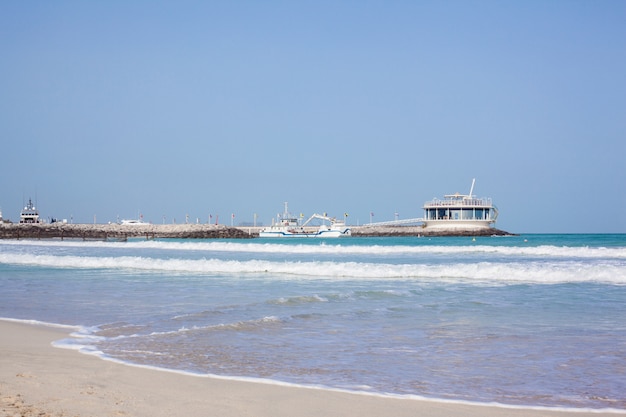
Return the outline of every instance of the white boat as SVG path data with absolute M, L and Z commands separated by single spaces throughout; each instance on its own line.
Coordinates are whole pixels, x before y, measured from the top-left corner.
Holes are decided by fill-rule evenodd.
M 336 237 L 351 236 L 351 229 L 346 225 L 345 221 L 340 221 L 333 217 L 332 218 L 325 215 L 314 214 L 303 224 L 303 228 L 310 222 L 315 219 L 326 221 L 330 224 L 329 225 L 325 224 L 320 225 L 318 229 L 314 234 L 315 237 Z
M 261 229 L 258 236 L 262 238 L 271 237 L 286 237 L 290 238 L 305 237 L 328 238 L 334 238 L 351 235 L 351 229 L 342 221 L 338 221 L 334 218 L 329 217 L 325 215 L 314 214 L 305 222 L 300 224 L 297 218 L 291 215 L 288 211 L 288 205 L 285 201 L 285 210 L 282 215 L 278 215 L 276 221 L 273 220 L 271 226 Z M 306 226 L 314 219 L 318 219 L 329 222 L 329 224 L 322 224 L 316 230 Z
M 141 220 L 131 219 L 123 219 L 125 220 L 121 220 L 121 225 L 138 226 L 145 225 L 149 225 L 149 223 L 147 223 Z
M 476 198 L 473 194 L 475 182 L 474 178 L 469 194 L 466 195 L 457 193 L 449 195 L 445 195 L 443 200 L 435 199 L 424 204 L 424 216 L 422 220 L 424 224 L 425 228 L 443 230 L 477 230 L 490 228 L 495 224 L 498 213 L 497 207 L 493 205 L 491 198 Z
M 28 204 L 23 209 L 20 214 L 20 223 L 41 223 L 40 219 L 39 212 L 33 204 L 31 199 L 29 198 Z

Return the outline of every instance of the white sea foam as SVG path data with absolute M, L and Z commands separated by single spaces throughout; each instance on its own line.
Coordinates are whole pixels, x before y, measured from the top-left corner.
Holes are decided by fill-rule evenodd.
M 19 323 L 40 326 L 70 330 L 79 331 L 83 328 L 81 326 L 69 325 L 48 322 L 36 320 L 17 319 L 13 318 L 4 317 L 0 317 L 0 320 L 3 321 Z
M 415 398 L 410 394 L 547 405 L 624 406 L 619 346 L 624 342 L 622 307 L 626 285 L 626 259 L 620 237 L 601 238 L 547 237 L 527 243 L 520 238 L 466 239 L 338 239 L 330 241 L 231 241 L 213 240 L 101 242 L 61 241 L 0 241 L 0 275 L 3 284 L 2 315 L 32 318 L 54 317 L 58 320 L 100 326 L 73 329 L 74 335 L 54 344 L 119 362 L 146 362 L 146 366 L 179 368 L 180 372 L 251 376 L 274 375 L 276 379 L 322 386 Z M 578 349 L 561 346 L 560 340 L 572 341 Z M 447 373 L 449 363 L 464 363 Z M 562 387 L 566 385 L 571 395 L 563 395 Z M 572 285 L 541 285 L 554 283 L 576 283 Z M 508 387 L 497 385 L 504 377 Z M 556 370 L 547 376 L 542 369 Z
M 2 245 L 23 246 L 35 246 L 52 247 L 152 249 L 175 251 L 196 251 L 246 253 L 320 254 L 369 255 L 379 255 L 442 254 L 446 255 L 463 254 L 489 254 L 507 256 L 549 257 L 560 258 L 567 258 L 572 257 L 583 258 L 626 259 L 626 247 L 554 246 L 550 245 L 530 246 L 497 246 L 473 244 L 449 246 L 441 245 L 369 245 L 327 244 L 323 242 L 319 245 L 301 244 L 259 243 L 220 241 L 132 241 L 128 242 L 70 241 L 37 241 L 33 240 L 15 241 L 3 241 Z
M 624 410 L 615 408 L 565 407 L 558 407 L 523 405 L 513 405 L 496 402 L 488 402 L 442 399 L 412 394 L 399 394 L 372 392 L 370 386 L 362 385 L 347 386 L 342 388 L 316 384 L 293 383 L 264 378 L 250 377 L 225 376 L 209 373 L 202 373 L 171 369 L 154 365 L 138 364 L 109 356 L 94 347 L 92 343 L 100 339 L 91 334 L 93 328 L 83 328 L 79 326 L 70 326 L 33 320 L 25 320 L 6 318 L 0 318 L 0 320 L 76 330 L 70 337 L 51 343 L 54 347 L 74 350 L 84 354 L 93 355 L 105 360 L 127 366 L 177 374 L 193 377 L 252 382 L 280 386 L 294 387 L 350 393 L 354 395 L 360 395 L 411 400 L 425 401 L 441 403 L 472 405 L 484 405 L 506 409 L 523 410 L 536 410 L 550 412 L 562 412 L 574 414 L 583 413 L 597 413 L 624 414 Z M 163 352 L 145 351 L 136 351 L 154 356 L 163 355 Z
M 594 263 L 573 260 L 558 262 L 487 262 L 428 264 L 400 264 L 357 262 L 341 262 L 319 261 L 302 262 L 259 260 L 238 261 L 234 260 L 206 259 L 193 260 L 185 259 L 159 259 L 133 256 L 107 257 L 33 255 L 2 253 L 0 257 L 0 263 L 59 268 L 100 269 L 147 271 L 167 273 L 194 273 L 212 275 L 231 275 L 241 277 L 264 277 L 288 279 L 356 279 L 361 280 L 388 279 L 454 280 L 489 283 L 512 283 L 527 282 L 536 283 L 599 282 L 617 284 L 626 284 L 626 265 L 619 262 L 608 262 Z
M 390 398 L 448 404 L 456 404 L 476 406 L 485 406 L 515 410 L 533 410 L 551 412 L 559 412 L 575 414 L 582 413 L 594 414 L 598 413 L 609 414 L 624 414 L 624 410 L 615 408 L 561 407 L 504 404 L 499 402 L 484 402 L 438 398 L 412 394 L 398 394 L 370 391 L 372 387 L 365 385 L 356 385 L 348 387 L 335 387 L 319 384 L 311 384 L 287 382 L 274 379 L 256 377 L 228 376 L 209 373 L 202 373 L 173 369 L 165 367 L 135 363 L 106 355 L 101 351 L 85 349 L 76 349 L 77 345 L 65 340 L 69 343 L 52 343 L 56 347 L 77 350 L 85 354 L 95 355 L 103 360 L 131 367 L 188 376 L 198 378 L 209 378 L 218 380 L 247 382 L 278 386 L 304 389 L 319 390 L 383 398 Z M 161 352 L 143 351 L 141 353 L 148 353 L 153 356 L 163 356 Z

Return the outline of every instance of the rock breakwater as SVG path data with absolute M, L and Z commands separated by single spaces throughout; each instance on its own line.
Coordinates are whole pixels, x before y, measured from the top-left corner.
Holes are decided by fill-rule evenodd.
M 109 224 L 70 224 L 54 223 L 52 224 L 0 224 L 0 239 L 72 239 L 95 240 L 125 240 L 129 238 L 144 238 L 148 239 L 163 238 L 198 239 L 246 239 L 258 237 L 261 227 L 230 227 L 223 225 L 197 224 L 181 224 L 157 225 L 149 224 L 131 225 Z M 352 237 L 385 237 L 404 236 L 443 237 L 466 236 L 510 236 L 515 234 L 494 228 L 479 230 L 452 230 L 446 231 L 429 229 L 419 226 L 351 226 Z
M 113 240 L 125 240 L 129 238 L 145 237 L 146 239 L 163 238 L 186 238 L 209 239 L 238 238 L 249 238 L 253 236 L 241 229 L 219 225 L 198 224 L 162 225 L 145 224 L 137 225 L 102 224 L 70 224 L 55 223 L 51 224 L 0 224 L 0 238 L 5 239 L 54 239 Z
M 396 236 L 412 236 L 435 237 L 459 237 L 498 236 L 514 236 L 514 234 L 498 229 L 493 228 L 473 230 L 471 229 L 455 229 L 443 230 L 431 229 L 420 226 L 364 226 L 351 227 L 352 236 L 373 237 Z

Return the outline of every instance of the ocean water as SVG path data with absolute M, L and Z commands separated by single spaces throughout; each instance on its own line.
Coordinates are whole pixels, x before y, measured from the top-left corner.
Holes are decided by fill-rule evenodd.
M 193 373 L 238 378 L 250 378 L 381 394 L 520 406 L 626 410 L 626 235 L 526 235 L 509 237 L 453 238 L 343 238 L 337 239 L 171 240 L 112 242 L 41 240 L 0 241 L 0 317 L 77 326 L 73 337 L 56 342 L 57 346 L 73 348 L 114 360 Z

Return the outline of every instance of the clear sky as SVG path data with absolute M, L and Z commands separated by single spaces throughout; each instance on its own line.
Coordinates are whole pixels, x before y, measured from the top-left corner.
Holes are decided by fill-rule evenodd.
M 0 205 L 4 217 L 15 221 L 31 196 L 44 216 L 98 224 L 139 215 L 154 223 L 215 220 L 224 224 L 250 222 L 269 224 L 287 200 L 292 213 L 344 215 L 351 224 L 369 223 L 371 211 L 375 221 L 421 217 L 423 202 L 455 192 L 467 193 L 475 177 L 474 195 L 492 198 L 500 211 L 497 227 L 512 232 L 626 232 L 626 1 L 585 1 L 169 1 L 14 1 L 0 2 Z

